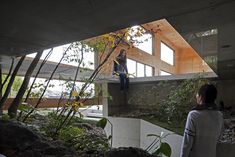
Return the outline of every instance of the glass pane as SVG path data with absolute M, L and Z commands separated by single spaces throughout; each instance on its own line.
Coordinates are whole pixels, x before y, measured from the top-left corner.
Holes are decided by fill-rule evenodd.
M 173 75 L 169 73 L 164 71 L 160 71 L 160 75 L 162 76 L 171 75 Z
M 83 64 L 84 62 L 84 67 L 89 69 L 93 69 L 94 71 L 94 52 L 90 51 L 88 52 L 86 52 L 82 55 L 84 55 Z
M 145 32 L 147 31 L 143 28 L 137 25 L 138 26 L 133 26 L 129 31 L 129 33 L 133 36 L 131 40 L 130 37 L 128 40 L 136 47 L 147 53 L 152 54 L 152 35 L 148 33 Z
M 152 38 L 151 34 L 145 34 L 140 37 L 138 37 L 139 43 L 134 43 L 134 47 L 135 46 L 143 51 L 148 52 L 146 53 L 152 54 Z
M 174 65 L 174 51 L 166 45 L 165 44 L 161 42 L 161 60 L 171 65 Z
M 145 64 L 137 63 L 137 77 L 144 77 L 145 76 L 144 65 Z
M 128 73 L 131 74 L 130 77 L 134 77 L 132 75 L 136 76 L 136 61 L 129 59 L 127 59 L 127 63 Z
M 147 66 L 145 66 L 146 70 L 145 68 L 146 72 L 146 76 L 149 77 L 149 76 L 153 76 L 153 68 L 150 66 L 145 65 Z

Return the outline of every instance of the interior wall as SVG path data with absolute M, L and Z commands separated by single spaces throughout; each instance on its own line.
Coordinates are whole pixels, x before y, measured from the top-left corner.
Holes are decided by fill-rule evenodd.
M 177 73 L 179 74 L 186 73 L 190 73 L 195 72 L 193 73 L 202 72 L 209 72 L 213 71 L 211 69 L 201 58 L 193 49 L 183 49 L 178 57 L 178 66 Z
M 129 46 L 123 45 L 119 46 L 113 53 L 110 57 L 110 58 L 107 62 L 103 67 L 101 71 L 102 74 L 108 76 L 112 75 L 113 69 L 113 61 L 119 53 L 121 49 L 125 49 L 127 52 L 127 58 L 131 59 L 136 61 L 153 67 L 154 69 L 153 75 L 156 76 L 160 75 L 160 71 L 162 70 L 169 73 L 174 74 L 196 73 L 199 72 L 211 72 L 211 70 L 207 64 L 204 64 L 202 60 L 196 53 L 193 49 L 183 49 L 178 47 L 181 47 L 177 45 L 172 42 L 165 37 L 164 34 L 158 33 L 154 33 L 153 36 L 153 53 L 152 55 L 145 52 L 135 47 L 130 48 Z M 161 42 L 165 43 L 168 46 L 174 50 L 174 64 L 173 66 L 161 60 L 161 55 L 160 48 Z M 100 53 L 97 57 L 100 59 L 101 55 Z

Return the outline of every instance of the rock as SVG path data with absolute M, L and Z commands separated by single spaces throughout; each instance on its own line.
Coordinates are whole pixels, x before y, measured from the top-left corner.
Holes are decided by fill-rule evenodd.
M 125 147 L 121 147 L 119 148 L 113 149 L 106 153 L 105 156 L 110 157 L 154 157 L 154 155 L 152 155 L 147 152 L 143 150 L 138 148 L 128 147 L 129 148 Z
M 226 143 L 235 144 L 235 119 L 233 118 L 227 118 L 229 119 L 225 119 L 224 122 L 224 129 L 221 137 L 219 141 L 222 143 Z
M 143 150 L 139 148 L 129 147 L 121 147 L 119 148 L 114 148 L 108 151 L 104 152 L 97 151 L 91 152 L 83 152 L 79 154 L 79 157 L 157 157 L 157 156 L 149 154 L 149 153 L 144 150 Z
M 77 157 L 77 153 L 73 149 L 69 148 L 64 145 L 63 141 L 58 140 L 56 141 L 50 141 L 38 134 L 38 133 L 34 132 L 25 126 L 19 123 L 10 121 L 4 121 L 0 120 L 0 153 L 8 157 L 62 157 Z
M 82 129 L 91 130 L 93 129 L 92 125 L 87 123 L 74 123 L 73 126 L 77 127 Z

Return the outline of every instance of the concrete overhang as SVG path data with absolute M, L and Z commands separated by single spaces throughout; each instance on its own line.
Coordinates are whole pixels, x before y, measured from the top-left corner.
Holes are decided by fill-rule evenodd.
M 36 1 L 25 0 L 17 1 L 7 1 L 5 0 L 0 2 L 0 18 L 1 22 L 0 29 L 0 54 L 10 56 L 19 56 L 71 42 L 85 39 L 138 24 L 141 24 L 164 18 L 166 18 L 169 22 L 203 58 L 207 58 L 209 62 L 214 61 L 210 65 L 215 72 L 222 78 L 235 78 L 235 25 L 235 0 L 173 0 L 149 0 L 145 1 L 141 0 L 118 1 L 112 0 L 82 0 L 78 1 L 68 0 L 50 1 L 46 0 Z M 212 40 L 208 39 L 206 43 L 200 41 L 205 38 L 196 38 L 195 34 L 206 30 L 217 29 L 218 33 Z M 208 45 L 208 47 L 202 49 L 203 45 Z
M 53 77 L 53 79 L 62 80 L 67 80 L 71 79 L 72 80 L 74 79 L 77 68 L 78 67 L 70 65 L 64 64 L 60 64 Z M 52 72 L 55 68 L 58 63 L 57 62 L 47 61 L 42 68 L 38 76 L 38 78 L 43 78 L 47 79 L 51 76 Z M 25 74 L 33 59 L 34 58 L 28 57 L 26 57 L 17 74 L 19 76 L 25 76 Z M 77 81 L 83 81 L 92 74 L 93 70 L 81 68 L 80 69 L 78 73 Z M 2 68 L 2 73 L 4 74 L 8 74 L 11 64 L 11 60 L 8 59 L 1 62 Z M 33 77 L 35 76 L 42 62 L 42 60 L 40 60 L 33 73 L 32 76 Z M 14 67 L 15 67 L 20 58 L 16 58 L 14 62 Z

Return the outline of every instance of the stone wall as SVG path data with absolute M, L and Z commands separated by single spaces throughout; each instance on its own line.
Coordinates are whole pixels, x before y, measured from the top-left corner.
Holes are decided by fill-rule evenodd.
M 113 99 L 108 101 L 108 115 L 112 116 L 116 114 L 119 115 L 120 113 L 132 111 L 137 109 L 138 110 L 151 110 L 158 107 L 159 104 L 165 99 L 166 99 L 171 90 L 177 88 L 177 84 L 178 85 L 183 81 L 181 80 L 175 80 L 161 81 L 158 80 L 154 81 L 148 81 L 136 82 L 132 81 L 130 84 L 130 87 L 127 93 L 121 93 L 119 89 L 119 83 L 109 83 L 108 85 L 108 89 L 109 93 L 112 98 Z M 235 90 L 235 80 L 220 80 L 213 78 L 215 79 L 212 79 L 216 84 L 218 91 L 217 104 L 221 101 L 223 101 L 226 108 L 228 107 L 232 110 L 234 110 L 235 108 L 235 98 L 234 94 Z

